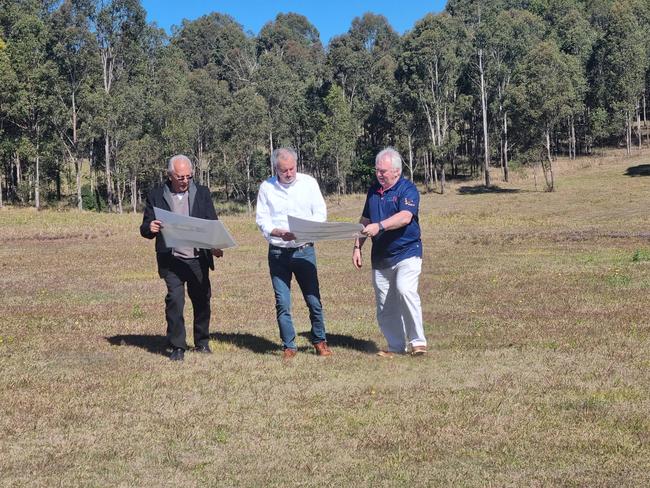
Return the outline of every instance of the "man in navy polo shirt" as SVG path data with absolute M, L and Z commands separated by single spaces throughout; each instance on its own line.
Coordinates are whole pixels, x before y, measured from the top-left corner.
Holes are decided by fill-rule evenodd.
M 422 263 L 422 244 L 418 218 L 419 192 L 413 183 L 402 177 L 402 158 L 395 149 L 389 147 L 378 153 L 375 160 L 377 182 L 369 189 L 360 222 L 365 226 L 361 233 L 372 240 L 371 261 L 379 327 L 387 341 L 388 348 L 377 354 L 383 357 L 392 357 L 396 354 L 405 354 L 408 345 L 413 356 L 425 355 L 427 344 L 423 329 L 422 313 L 418 287 Z M 362 265 L 361 249 L 366 238 L 355 239 L 353 254 L 353 264 L 358 270 Z

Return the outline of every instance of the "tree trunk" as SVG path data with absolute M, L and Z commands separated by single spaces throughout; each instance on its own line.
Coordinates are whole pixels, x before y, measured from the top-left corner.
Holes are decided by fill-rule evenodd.
M 341 186 L 342 188 L 340 169 L 340 163 L 338 153 L 335 157 L 335 167 L 337 183 L 337 190 L 338 200 L 340 203 L 341 191 Z
M 550 129 L 545 130 L 546 142 L 546 154 L 548 166 L 543 165 L 543 169 L 547 190 L 551 192 L 554 191 L 554 180 L 552 158 L 551 152 L 550 135 Z
M 508 148 L 508 129 L 507 116 L 507 112 L 504 112 L 503 123 L 504 124 L 503 131 L 504 136 L 503 155 L 504 169 L 503 167 L 504 173 L 504 178 L 505 182 L 509 182 L 509 171 Z
M 445 167 L 444 162 L 441 162 L 440 178 L 440 182 L 441 194 L 445 193 L 446 180 L 445 171 Z
M 642 148 L 642 139 L 641 124 L 640 109 L 640 105 L 637 101 L 637 108 L 636 113 L 637 117 L 638 147 L 639 150 L 643 149 Z
M 273 134 L 272 130 L 269 130 L 269 146 L 270 151 L 269 153 L 271 159 L 274 149 Z M 270 162 L 271 176 L 274 176 L 274 167 L 272 161 Z
M 110 163 L 110 141 L 109 137 L 108 130 L 107 127 L 104 131 L 105 139 L 104 150 L 105 148 L 105 172 L 106 184 L 107 200 L 108 208 L 109 212 L 113 212 L 113 202 L 112 177 Z
M 116 182 L 117 198 L 118 202 L 118 213 L 121 214 L 123 213 L 123 204 L 122 206 L 124 193 L 126 183 L 121 183 L 118 178 Z
M 77 201 L 77 205 L 79 211 L 83 210 L 83 204 L 81 183 L 82 167 L 82 159 L 75 155 L 75 161 L 74 161 L 76 172 L 76 179 Z
M 577 146 L 577 142 L 575 128 L 575 120 L 573 116 L 571 116 L 570 121 L 571 128 L 571 132 L 572 154 L 572 159 L 576 160 Z
M 434 160 L 433 155 L 431 155 L 430 161 L 430 165 L 432 170 L 433 176 L 433 188 L 437 190 L 438 184 L 438 177 L 437 164 Z
M 648 120 L 646 116 L 645 93 L 644 92 L 643 97 L 643 126 L 646 132 L 646 141 L 650 146 L 650 131 L 648 128 Z
M 424 167 L 425 186 L 428 193 L 430 190 L 430 174 L 428 160 L 428 151 L 425 150 L 423 155 L 422 155 Z
M 479 48 L 478 52 L 480 79 L 481 101 L 482 111 L 484 146 L 484 163 L 483 168 L 485 180 L 485 186 L 489 188 L 491 185 L 489 170 L 490 155 L 489 150 L 488 125 L 487 120 L 487 97 L 484 77 L 483 58 L 483 50 Z
M 203 157 L 203 142 L 200 133 L 197 137 L 197 161 L 196 165 L 198 168 L 198 183 L 202 185 L 204 180 Z M 195 175 L 197 173 L 195 170 Z
M 251 173 L 250 156 L 246 156 L 246 173 L 247 177 L 246 184 L 246 195 L 247 201 L 248 215 L 250 216 L 252 215 L 252 211 L 251 190 L 250 192 L 251 184 Z
M 413 156 L 412 139 L 412 135 L 410 132 L 407 137 L 408 143 L 408 148 L 409 158 L 408 167 L 410 176 L 410 180 L 413 181 Z
M 35 184 L 34 188 L 35 192 L 34 196 L 35 198 L 35 207 L 38 211 L 40 208 L 40 143 L 39 145 L 40 139 L 39 128 L 37 123 L 36 130 L 36 158 L 35 162 L 36 166 L 35 171 Z
M 131 184 L 130 182 L 131 190 L 131 196 L 132 210 L 134 214 L 137 213 L 137 176 L 134 171 L 134 174 L 132 175 Z

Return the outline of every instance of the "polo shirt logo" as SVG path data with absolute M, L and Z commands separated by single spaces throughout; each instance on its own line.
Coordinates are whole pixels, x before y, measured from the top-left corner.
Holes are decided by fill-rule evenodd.
M 416 206 L 414 201 L 410 199 L 405 197 L 404 200 L 404 204 L 407 206 L 414 207 Z

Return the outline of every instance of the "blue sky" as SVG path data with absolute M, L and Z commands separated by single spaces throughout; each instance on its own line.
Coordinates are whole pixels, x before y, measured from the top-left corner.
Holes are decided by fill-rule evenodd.
M 172 25 L 180 25 L 183 19 L 193 20 L 203 15 L 213 12 L 225 13 L 230 15 L 246 29 L 256 35 L 265 23 L 274 19 L 278 13 L 294 12 L 304 15 L 319 30 L 324 46 L 328 43 L 331 37 L 347 32 L 353 19 L 368 12 L 384 15 L 395 30 L 401 34 L 412 28 L 415 22 L 430 12 L 441 12 L 446 4 L 446 0 L 332 0 L 313 1 L 309 0 L 215 0 L 208 1 L 193 0 L 142 0 L 142 4 L 147 13 L 147 20 L 156 23 L 170 34 Z

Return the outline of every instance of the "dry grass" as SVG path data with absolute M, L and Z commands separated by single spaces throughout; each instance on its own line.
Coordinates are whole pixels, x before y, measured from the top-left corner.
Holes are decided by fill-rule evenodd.
M 188 355 L 182 366 L 168 361 L 164 350 L 163 283 L 155 274 L 152 244 L 137 235 L 140 217 L 6 209 L 0 212 L 0 484 L 4 486 L 489 486 L 646 486 L 650 481 L 650 357 L 650 220 L 648 212 L 650 177 L 625 177 L 627 167 L 648 163 L 649 153 L 625 159 L 617 151 L 597 159 L 558 163 L 558 192 L 535 191 L 533 175 L 518 174 L 511 184 L 499 183 L 502 192 L 481 192 L 470 183 L 453 184 L 445 195 L 423 194 L 421 212 L 426 253 L 421 288 L 430 354 L 420 359 L 380 360 L 371 353 L 384 344 L 376 327 L 369 269 L 357 273 L 350 264 L 351 243 L 322 243 L 317 248 L 328 331 L 336 356 L 324 360 L 313 355 L 306 336 L 300 337 L 300 354 L 287 366 L 281 360 L 264 243 L 250 217 L 223 218 L 241 246 L 228 252 L 213 275 L 213 356 Z M 352 196 L 329 206 L 331 218 L 355 220 L 362 207 L 362 196 Z M 297 292 L 294 304 L 298 331 L 308 330 L 306 311 Z

